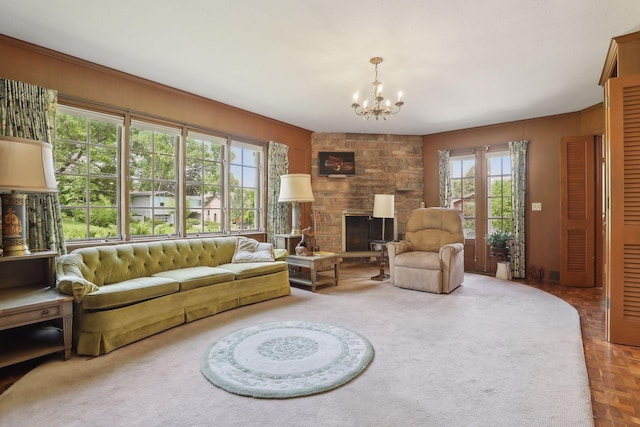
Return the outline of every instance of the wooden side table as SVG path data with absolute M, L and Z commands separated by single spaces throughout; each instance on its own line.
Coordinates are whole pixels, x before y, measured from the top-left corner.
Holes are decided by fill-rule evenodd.
M 303 236 L 299 234 L 296 235 L 288 234 L 274 234 L 275 242 L 275 248 L 282 249 L 286 249 L 291 255 L 295 255 L 295 248 L 300 242 Z
M 0 351 L 0 368 L 42 356 L 63 351 L 65 360 L 70 359 L 72 344 L 72 305 L 73 297 L 60 294 L 57 289 L 28 286 L 0 289 L 0 340 L 2 344 Z M 58 321 L 61 325 L 53 326 L 53 321 Z
M 53 251 L 43 251 L 25 255 L 0 257 L 0 368 L 42 356 L 64 351 L 65 360 L 71 356 L 72 340 L 73 297 L 61 294 L 55 287 L 55 258 L 58 254 Z
M 339 279 L 339 266 L 341 259 L 337 254 L 315 254 L 311 256 L 305 256 L 291 255 L 287 257 L 286 262 L 290 266 L 301 270 L 290 274 L 290 283 L 311 286 L 311 291 L 315 293 L 317 285 L 332 284 L 337 287 Z M 323 271 L 333 271 L 333 277 L 318 273 Z M 301 269 L 310 270 L 307 272 Z

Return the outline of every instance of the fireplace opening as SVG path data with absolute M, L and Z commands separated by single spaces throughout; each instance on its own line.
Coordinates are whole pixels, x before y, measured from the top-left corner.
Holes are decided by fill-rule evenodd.
M 395 240 L 396 231 L 395 226 L 395 218 L 374 218 L 368 213 L 345 213 L 343 216 L 343 239 L 342 252 L 367 252 L 372 250 L 371 243 L 379 240 L 390 241 Z M 382 232 L 382 221 L 385 220 L 385 234 L 383 239 Z

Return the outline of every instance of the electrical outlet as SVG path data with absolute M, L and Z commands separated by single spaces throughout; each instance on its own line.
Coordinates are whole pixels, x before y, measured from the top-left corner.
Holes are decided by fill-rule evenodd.
M 534 202 L 536 203 L 532 203 L 532 211 L 540 211 L 542 210 L 542 206 L 541 202 Z

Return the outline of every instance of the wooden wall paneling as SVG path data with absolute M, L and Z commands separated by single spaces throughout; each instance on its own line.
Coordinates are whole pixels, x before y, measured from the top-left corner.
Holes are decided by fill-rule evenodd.
M 492 145 L 525 139 L 529 141 L 528 150 L 528 202 L 542 202 L 542 211 L 531 212 L 528 208 L 526 215 L 527 265 L 545 269 L 545 280 L 549 280 L 549 272 L 555 272 L 559 277 L 560 265 L 560 140 L 565 135 L 580 135 L 582 116 L 580 112 L 572 113 L 464 130 L 428 135 L 423 136 L 425 191 L 425 201 L 427 205 L 436 206 L 438 202 L 438 150 L 443 149 L 453 150 Z
M 600 103 L 580 111 L 580 129 L 578 133 L 580 135 L 603 135 L 605 125 L 604 108 L 603 103 Z
M 0 58 L 11 58 L 11 61 L 0 61 L 0 76 L 6 78 L 39 85 L 57 90 L 61 100 L 89 102 L 99 106 L 114 107 L 123 111 L 130 111 L 134 117 L 137 113 L 169 120 L 181 124 L 193 125 L 206 129 L 258 141 L 275 141 L 292 146 L 309 149 L 311 142 L 311 131 L 291 125 L 196 95 L 47 49 L 5 36 L 0 34 Z M 310 168 L 310 158 L 308 158 L 306 167 Z

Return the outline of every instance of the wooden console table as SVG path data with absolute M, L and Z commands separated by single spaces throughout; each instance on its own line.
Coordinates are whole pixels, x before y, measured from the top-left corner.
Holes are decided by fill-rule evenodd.
M 341 260 L 340 256 L 333 254 L 315 254 L 311 256 L 305 256 L 291 255 L 286 258 L 286 261 L 289 266 L 301 270 L 290 274 L 290 283 L 311 286 L 312 292 L 315 292 L 317 286 L 327 284 L 338 285 L 339 277 L 339 265 Z M 333 277 L 318 273 L 323 271 L 333 271 Z M 308 268 L 308 272 L 302 270 Z
M 73 297 L 60 294 L 55 287 L 55 272 L 54 268 L 56 252 L 48 251 L 27 255 L 0 257 L 0 368 L 42 356 L 64 351 L 65 360 L 71 356 L 72 340 L 72 305 Z

